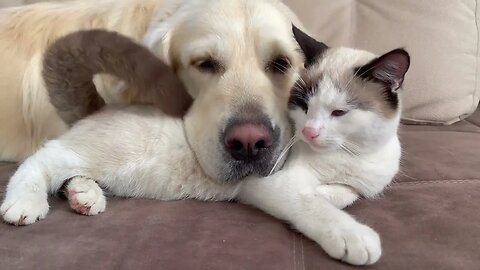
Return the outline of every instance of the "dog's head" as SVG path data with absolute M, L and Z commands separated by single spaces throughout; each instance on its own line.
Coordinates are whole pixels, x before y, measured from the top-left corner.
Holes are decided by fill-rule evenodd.
M 189 142 L 206 174 L 215 179 L 236 180 L 252 175 L 267 176 L 271 171 L 291 136 L 291 128 L 287 114 L 287 104 L 289 93 L 297 75 L 297 71 L 303 63 L 291 31 L 291 21 L 299 23 L 291 11 L 279 1 L 267 0 L 247 0 L 229 1 L 207 0 L 186 0 L 170 18 L 153 24 L 147 34 L 146 43 L 174 69 L 195 101 L 185 118 L 185 128 Z

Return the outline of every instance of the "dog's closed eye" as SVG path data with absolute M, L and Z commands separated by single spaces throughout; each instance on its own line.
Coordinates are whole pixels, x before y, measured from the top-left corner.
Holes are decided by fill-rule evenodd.
M 291 67 L 291 63 L 290 59 L 286 56 L 282 55 L 279 55 L 275 57 L 271 61 L 267 63 L 266 70 L 267 72 L 271 72 L 277 74 L 283 74 L 287 72 Z
M 209 57 L 210 58 L 206 58 L 194 61 L 193 64 L 200 72 L 205 73 L 217 74 L 223 71 L 223 65 L 217 60 L 213 58 Z

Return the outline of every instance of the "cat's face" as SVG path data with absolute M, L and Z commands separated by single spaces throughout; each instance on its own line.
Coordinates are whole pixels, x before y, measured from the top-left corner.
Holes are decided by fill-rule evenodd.
M 378 57 L 368 52 L 349 48 L 329 48 L 323 44 L 316 41 L 294 27 L 295 36 L 306 56 L 306 69 L 301 73 L 296 85 L 292 90 L 289 105 L 296 128 L 296 136 L 307 143 L 314 151 L 322 151 L 342 148 L 347 151 L 356 152 L 363 152 L 382 145 L 396 134 L 400 117 L 400 102 L 399 91 L 409 66 L 409 54 L 402 49 L 395 50 Z

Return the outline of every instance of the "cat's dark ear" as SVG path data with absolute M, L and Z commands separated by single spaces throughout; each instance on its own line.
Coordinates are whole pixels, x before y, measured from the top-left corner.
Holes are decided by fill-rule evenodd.
M 410 57 L 407 51 L 401 48 L 391 51 L 373 60 L 367 64 L 357 69 L 356 75 L 364 79 L 378 81 L 387 85 L 392 91 L 396 91 L 401 87 L 404 80 L 405 75 L 409 68 L 410 64 Z
M 305 56 L 305 67 L 307 68 L 315 63 L 318 59 L 329 47 L 323 43 L 316 40 L 308 35 L 292 24 L 292 28 L 294 36 Z

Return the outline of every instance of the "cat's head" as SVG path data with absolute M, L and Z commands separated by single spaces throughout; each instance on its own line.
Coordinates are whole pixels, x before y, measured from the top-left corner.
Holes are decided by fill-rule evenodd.
M 294 36 L 305 55 L 305 67 L 291 93 L 289 104 L 291 115 L 296 127 L 296 136 L 307 143 L 314 151 L 323 151 L 327 149 L 345 148 L 354 151 L 367 151 L 382 145 L 396 135 L 401 111 L 400 94 L 403 81 L 410 64 L 409 54 L 403 49 L 396 49 L 381 56 L 376 56 L 370 52 L 348 48 L 330 48 L 293 26 Z

